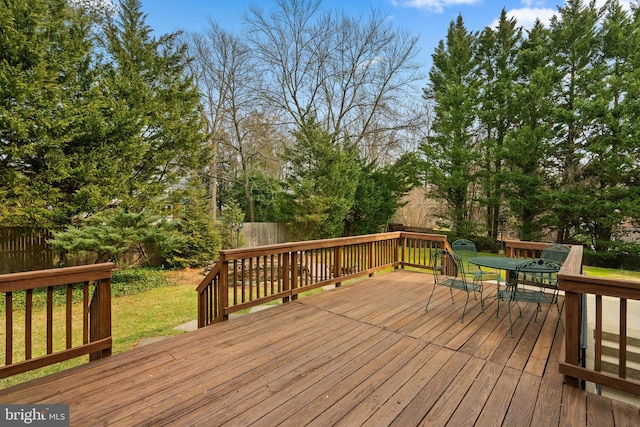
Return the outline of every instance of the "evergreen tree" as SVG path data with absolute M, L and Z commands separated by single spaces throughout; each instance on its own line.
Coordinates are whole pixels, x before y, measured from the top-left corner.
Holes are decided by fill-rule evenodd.
M 505 148 L 505 139 L 515 120 L 516 108 L 520 100 L 513 96 L 516 82 L 516 64 L 521 37 L 521 30 L 517 27 L 516 19 L 507 19 L 506 10 L 503 9 L 496 29 L 487 27 L 479 37 L 478 50 L 479 61 L 478 74 L 480 78 L 480 97 L 477 112 L 480 123 L 482 140 L 481 167 L 478 176 L 483 188 L 483 203 L 486 207 L 486 224 L 490 236 L 497 240 L 503 195 Z
M 610 256 L 610 251 L 617 244 L 613 238 L 619 226 L 625 219 L 637 217 L 640 194 L 634 181 L 638 172 L 637 141 L 628 124 L 637 122 L 637 116 L 626 114 L 628 106 L 638 103 L 637 93 L 628 92 L 628 89 L 638 85 L 638 73 L 634 71 L 633 56 L 637 49 L 638 27 L 634 30 L 630 16 L 625 12 L 617 1 L 610 1 L 604 9 L 605 15 L 598 35 L 602 49 L 602 56 L 606 69 L 591 102 L 584 107 L 590 109 L 584 113 L 595 120 L 589 132 L 589 142 L 581 180 L 585 183 L 581 205 L 576 207 L 581 213 L 581 228 L 587 239 L 588 247 L 592 248 L 599 257 L 606 259 Z
M 572 240 L 574 232 L 581 226 L 581 207 L 585 202 L 585 183 L 582 179 L 582 169 L 590 140 L 591 126 L 596 119 L 591 104 L 603 79 L 603 62 L 600 47 L 596 33 L 596 26 L 599 16 L 594 4 L 584 6 L 582 0 L 568 0 L 564 7 L 559 8 L 559 14 L 553 17 L 550 24 L 553 53 L 552 60 L 558 76 L 554 97 L 555 106 L 551 119 L 554 124 L 554 136 L 556 169 L 549 172 L 555 174 L 558 189 L 555 194 L 553 225 L 557 228 L 559 241 L 566 242 Z
M 104 113 L 105 119 L 104 142 L 118 160 L 111 171 L 118 180 L 111 184 L 117 188 L 120 202 L 136 210 L 152 204 L 175 186 L 192 171 L 202 167 L 206 159 L 202 150 L 204 138 L 198 108 L 198 95 L 192 81 L 186 72 L 186 46 L 178 42 L 177 33 L 162 36 L 157 39 L 151 36 L 151 28 L 146 24 L 139 0 L 122 0 L 118 17 L 109 19 L 105 28 L 105 48 L 106 56 L 102 65 L 104 74 L 103 90 L 112 102 Z
M 71 181 L 80 180 L 95 166 L 79 158 L 74 148 L 86 133 L 85 124 L 93 114 L 96 95 L 91 67 L 91 46 L 88 29 L 91 22 L 78 10 L 70 8 L 65 0 L 6 0 L 0 8 L 0 202 L 4 209 L 0 213 L 0 220 L 3 224 L 35 227 L 56 228 L 68 221 L 70 215 L 79 210 L 69 207 L 69 203 L 81 198 L 68 188 Z
M 550 201 L 548 196 L 547 175 L 550 169 L 548 160 L 552 153 L 550 143 L 552 125 L 549 120 L 552 108 L 551 95 L 556 77 L 555 69 L 550 65 L 550 40 L 548 31 L 538 20 L 523 41 L 518 53 L 517 64 L 517 75 L 514 80 L 513 98 L 517 100 L 514 122 L 504 141 L 505 155 L 508 171 L 503 178 L 506 184 L 506 196 L 510 213 L 515 219 L 515 224 L 520 232 L 520 238 L 524 240 L 536 240 L 543 226 L 542 217 L 550 207 Z
M 361 166 L 353 207 L 347 217 L 347 234 L 358 235 L 377 233 L 384 231 L 388 222 L 402 205 L 402 198 L 415 186 L 419 185 L 420 163 L 414 153 L 407 153 L 393 164 L 378 168 L 373 162 Z
M 474 140 L 474 131 L 473 127 L 478 103 L 478 83 L 474 61 L 475 38 L 465 27 L 462 17 L 458 16 L 457 20 L 450 23 L 446 40 L 440 42 L 433 56 L 433 66 L 430 72 L 430 85 L 425 91 L 425 99 L 435 102 L 434 111 L 436 115 L 431 131 L 432 133 L 420 147 L 426 158 L 426 182 L 434 186 L 432 196 L 446 201 L 448 208 L 445 215 L 452 229 L 459 235 L 468 235 L 474 232 L 469 216 L 471 204 L 469 189 L 476 176 L 476 162 L 478 155 L 477 141 Z
M 336 142 L 331 134 L 321 128 L 315 118 L 306 118 L 303 125 L 294 135 L 298 143 L 294 147 L 286 150 L 284 156 L 288 163 L 287 189 L 289 196 L 289 210 L 301 233 L 301 237 L 314 239 L 338 237 L 343 234 L 346 215 L 352 207 L 358 182 L 358 156 L 352 144 Z

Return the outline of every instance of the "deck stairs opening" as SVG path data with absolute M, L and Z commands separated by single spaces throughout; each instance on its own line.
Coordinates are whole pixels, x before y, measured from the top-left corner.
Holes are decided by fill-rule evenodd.
M 617 375 L 618 373 L 619 336 L 615 333 L 603 331 L 602 336 L 602 371 Z M 640 338 L 627 337 L 627 353 L 626 357 L 627 363 L 627 369 L 626 371 L 627 377 L 636 380 L 640 380 Z

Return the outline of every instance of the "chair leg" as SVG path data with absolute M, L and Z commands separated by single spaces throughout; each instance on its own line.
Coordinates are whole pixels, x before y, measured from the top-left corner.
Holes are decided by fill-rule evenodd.
M 464 304 L 462 316 L 461 323 L 464 323 L 464 317 L 466 309 L 469 299 L 469 292 L 466 292 L 466 297 L 465 304 Z
M 436 284 L 434 283 L 432 290 L 432 291 L 429 297 L 425 308 L 425 312 L 429 311 L 428 310 L 428 305 L 429 305 L 436 288 Z
M 452 304 L 456 304 L 455 303 L 453 296 L 452 288 L 450 286 L 449 290 L 450 288 L 450 294 L 452 302 Z

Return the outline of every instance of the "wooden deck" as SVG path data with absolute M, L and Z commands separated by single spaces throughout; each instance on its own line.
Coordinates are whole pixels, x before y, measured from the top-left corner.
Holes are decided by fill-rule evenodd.
M 460 322 L 464 293 L 456 293 L 456 304 L 451 305 L 448 289 L 438 288 L 427 314 L 423 309 L 433 280 L 429 273 L 395 271 L 234 319 L 1 391 L 1 403 L 69 403 L 72 425 L 164 425 L 297 426 L 308 425 L 377 426 L 452 425 L 506 426 L 547 425 L 640 426 L 638 408 L 563 385 L 558 368 L 562 331 L 556 307 L 545 307 L 533 323 L 534 305 L 528 306 L 514 324 L 515 338 L 509 338 L 506 305 L 496 319 L 496 300 L 489 297 L 483 314 L 478 301 L 470 301 L 464 324 Z M 495 289 L 485 289 L 485 297 Z

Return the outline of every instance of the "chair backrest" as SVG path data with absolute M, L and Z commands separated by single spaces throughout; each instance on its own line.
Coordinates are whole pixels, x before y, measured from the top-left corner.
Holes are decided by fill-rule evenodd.
M 454 241 L 451 245 L 452 249 L 453 249 L 454 253 L 463 259 L 468 259 L 468 258 L 477 256 L 477 249 L 475 244 L 473 241 L 466 239 L 459 239 Z
M 437 276 L 446 276 L 447 278 L 464 277 L 463 272 L 463 264 L 459 256 L 447 250 L 442 249 L 440 250 L 432 251 L 431 264 L 436 280 L 443 278 Z
M 519 284 L 536 284 L 542 287 L 552 287 L 558 284 L 556 282 L 553 278 L 561 268 L 561 264 L 555 261 L 541 258 L 531 259 L 522 262 L 516 266 L 517 279 Z
M 551 245 L 544 248 L 540 258 L 557 262 L 558 263 L 563 264 L 569 254 L 570 248 L 562 244 L 555 244 Z

